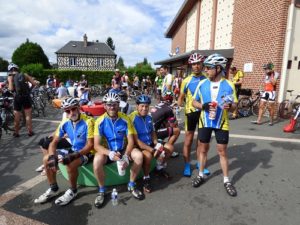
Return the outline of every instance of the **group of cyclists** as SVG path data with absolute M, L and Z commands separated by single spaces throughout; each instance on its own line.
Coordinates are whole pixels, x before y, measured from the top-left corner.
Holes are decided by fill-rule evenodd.
M 123 111 L 120 103 L 128 98 L 127 89 L 123 88 L 128 82 L 128 74 L 121 75 L 117 69 L 111 83 L 111 90 L 102 99 L 106 112 L 96 120 L 80 111 L 80 102 L 77 98 L 69 97 L 63 100 L 62 107 L 65 116 L 52 136 L 41 139 L 39 144 L 43 150 L 43 163 L 50 188 L 44 193 L 34 200 L 35 203 L 45 203 L 60 193 L 56 178 L 59 162 L 67 167 L 70 188 L 61 196 L 54 201 L 56 205 L 65 205 L 71 202 L 77 195 L 77 188 L 78 168 L 92 162 L 95 176 L 98 183 L 98 191 L 94 204 L 99 208 L 104 205 L 107 189 L 105 185 L 105 174 L 104 166 L 123 159 L 123 169 L 131 165 L 130 170 L 130 178 L 127 186 L 130 193 L 137 199 L 142 200 L 144 196 L 143 192 L 137 188 L 136 181 L 139 172 L 143 170 L 143 186 L 145 193 L 153 190 L 150 174 L 151 160 L 156 159 L 156 173 L 167 178 L 172 177 L 166 170 L 168 160 L 174 152 L 174 145 L 180 134 L 180 130 L 174 110 L 176 106 L 179 110 L 184 106 L 185 118 L 185 135 L 183 151 L 184 164 L 182 176 L 191 177 L 192 173 L 191 157 L 190 157 L 194 134 L 198 124 L 197 149 L 197 164 L 198 174 L 192 178 L 192 186 L 196 188 L 205 183 L 211 172 L 205 168 L 212 134 L 214 132 L 217 144 L 216 148 L 220 158 L 220 164 L 223 175 L 223 186 L 230 196 L 236 196 L 237 192 L 229 176 L 227 152 L 227 147 L 229 140 L 229 112 L 236 113 L 237 101 L 237 93 L 240 85 L 225 78 L 227 59 L 218 53 L 205 57 L 197 53 L 192 53 L 189 58 L 188 62 L 191 66 L 193 72 L 188 76 L 174 85 L 174 76 L 168 73 L 168 68 L 164 66 L 160 67 L 160 72 L 154 81 L 157 86 L 157 95 L 162 97 L 157 105 L 151 107 L 151 97 L 146 94 L 142 94 L 136 98 L 136 106 L 134 111 Z M 267 65 L 265 70 L 273 76 L 266 83 L 274 84 L 278 76 Z M 9 73 L 18 75 L 18 67 L 10 64 Z M 268 89 L 265 95 L 269 100 L 273 100 L 273 90 Z M 32 135 L 32 127 L 28 124 L 28 136 Z M 28 108 L 25 99 L 22 102 L 24 110 Z M 175 89 L 179 94 L 174 102 L 174 93 Z M 19 89 L 18 88 L 10 84 L 11 89 Z M 30 77 L 23 77 L 31 83 Z M 18 78 L 9 78 L 9 82 Z

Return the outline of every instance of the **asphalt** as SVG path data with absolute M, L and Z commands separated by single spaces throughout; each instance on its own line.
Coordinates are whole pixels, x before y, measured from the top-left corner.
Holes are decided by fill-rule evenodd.
M 191 183 L 191 178 L 182 177 L 183 163 L 182 154 L 177 158 L 169 160 L 168 170 L 174 179 L 168 180 L 152 175 L 154 191 L 146 195 L 143 201 L 134 200 L 127 191 L 125 185 L 117 186 L 120 198 L 120 202 L 118 206 L 113 207 L 108 195 L 104 208 L 96 209 L 93 204 L 96 193 L 96 187 L 79 187 L 79 193 L 76 199 L 65 207 L 56 206 L 53 201 L 40 205 L 35 205 L 32 201 L 48 188 L 45 178 L 39 175 L 35 170 L 41 163 L 42 155 L 37 145 L 40 138 L 54 131 L 61 116 L 61 111 L 48 107 L 46 118 L 35 118 L 33 124 L 36 135 L 28 137 L 23 127 L 20 138 L 14 138 L 10 135 L 4 135 L 0 141 L 0 174 L 1 178 L 0 187 L 0 225 L 15 224 L 55 224 L 59 225 L 88 224 L 189 224 L 244 225 L 248 224 L 269 225 L 298 225 L 300 221 L 300 179 L 299 175 L 300 161 L 300 128 L 294 133 L 283 133 L 282 128 L 288 121 L 278 121 L 272 126 L 268 126 L 268 119 L 263 125 L 254 125 L 249 122 L 256 117 L 249 117 L 230 121 L 230 142 L 228 146 L 228 154 L 230 169 L 230 175 L 238 192 L 238 196 L 232 199 L 226 192 L 222 183 L 222 175 L 216 150 L 216 143 L 214 138 L 211 142 L 207 166 L 211 172 L 209 179 L 200 188 L 192 188 Z M 62 194 L 68 187 L 68 183 L 62 176 L 58 174 L 58 182 Z M 175 146 L 176 151 L 182 153 L 184 134 L 181 134 Z M 195 144 L 192 148 L 192 164 L 196 165 L 195 154 Z M 194 168 L 193 175 L 198 172 Z M 141 186 L 140 179 L 137 184 Z

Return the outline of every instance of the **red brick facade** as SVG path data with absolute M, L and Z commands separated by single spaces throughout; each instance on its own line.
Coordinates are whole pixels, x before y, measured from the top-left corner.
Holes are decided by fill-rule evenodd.
M 244 0 L 236 0 L 234 8 L 233 27 L 233 34 L 232 39 L 234 50 L 233 64 L 238 68 L 243 69 L 244 63 L 253 63 L 253 72 L 247 73 L 244 82 L 244 86 L 255 89 L 259 89 L 263 83 L 264 75 L 262 68 L 262 64 L 272 61 L 274 63 L 276 71 L 281 71 L 283 56 L 284 45 L 289 3 L 290 5 L 290 0 L 276 0 L 272 1 L 266 0 L 258 0 L 254 1 Z
M 179 52 L 180 54 L 185 52 L 186 50 L 186 45 L 185 47 L 186 41 L 186 33 L 187 25 L 186 20 L 182 20 L 181 24 L 178 27 L 172 40 L 171 52 L 174 53 L 175 53 L 177 47 L 179 47 Z

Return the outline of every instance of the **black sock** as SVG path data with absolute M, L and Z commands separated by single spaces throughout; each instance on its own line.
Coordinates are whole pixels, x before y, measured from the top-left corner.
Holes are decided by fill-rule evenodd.
M 74 192 L 72 193 L 77 193 L 77 188 L 69 188 Z
M 58 191 L 59 187 L 58 187 L 57 183 L 53 183 L 55 184 L 50 184 L 50 186 L 51 190 L 55 192 Z

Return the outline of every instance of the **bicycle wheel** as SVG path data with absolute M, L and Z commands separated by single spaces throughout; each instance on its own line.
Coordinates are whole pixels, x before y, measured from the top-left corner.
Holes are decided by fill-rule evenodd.
M 12 111 L 8 110 L 6 110 L 5 113 L 5 115 L 3 119 L 4 119 L 2 126 L 4 129 L 5 130 L 14 131 L 14 115 Z
M 251 111 L 253 115 L 258 116 L 259 112 L 259 108 L 260 102 L 258 98 L 253 104 L 251 108 Z
M 247 97 L 242 97 L 244 98 L 240 98 L 238 102 L 238 112 L 240 116 L 245 117 L 250 115 L 251 113 L 251 102 L 249 98 Z
M 278 113 L 280 118 L 285 119 L 289 119 L 291 116 L 293 112 L 293 109 L 292 108 L 289 100 L 285 100 L 280 103 Z

